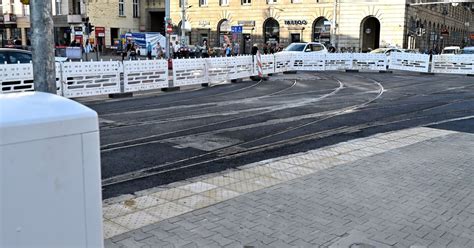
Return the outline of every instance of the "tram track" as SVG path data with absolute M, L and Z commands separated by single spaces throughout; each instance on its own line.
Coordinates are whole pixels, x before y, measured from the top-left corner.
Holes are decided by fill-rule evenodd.
M 226 123 L 235 122 L 235 121 L 253 117 L 264 114 L 273 112 L 285 107 L 285 108 L 290 106 L 285 106 L 283 107 L 273 108 L 269 110 L 259 112 L 244 116 L 240 116 L 220 121 L 184 129 L 163 133 L 152 135 L 146 137 L 142 137 L 119 142 L 112 143 L 105 145 L 101 146 L 101 152 L 108 152 L 120 149 L 127 148 L 134 146 L 144 145 L 150 142 L 157 142 L 156 138 L 187 132 L 199 129 L 200 128 L 206 128 Z M 320 101 L 335 94 L 344 88 L 344 84 L 339 81 L 339 87 L 329 93 L 312 100 L 315 102 Z M 304 104 L 303 102 L 298 105 Z
M 470 118 L 474 118 L 474 111 L 463 109 L 447 113 L 441 112 L 433 113 L 433 110 L 472 101 L 474 97 L 469 97 L 453 101 L 448 97 L 438 104 L 421 102 L 415 110 L 393 115 L 382 114 L 382 116 L 365 122 L 356 123 L 352 125 L 343 125 L 311 133 L 312 128 L 307 127 L 347 114 L 354 114 L 361 111 L 383 111 L 391 106 L 377 104 L 373 106 L 387 89 L 373 77 L 356 76 L 374 84 L 379 83 L 378 95 L 374 98 L 362 103 L 320 113 L 320 116 L 314 116 L 308 117 L 309 121 L 302 123 L 304 119 L 298 119 L 297 125 L 285 128 L 271 134 L 244 141 L 183 159 L 162 163 L 102 179 L 103 189 L 106 195 L 115 195 L 114 191 L 127 185 L 133 185 L 139 188 L 157 186 L 164 183 L 171 182 L 167 177 L 172 176 L 181 180 L 189 177 L 233 167 L 232 165 L 225 167 L 225 161 L 232 161 L 241 157 L 279 149 L 283 147 L 298 145 L 307 141 L 347 135 L 362 132 L 362 130 L 381 130 L 388 126 L 392 127 L 397 126 L 410 127 L 429 126 L 447 122 L 451 120 L 459 120 L 466 119 L 465 115 L 471 114 Z M 169 132 L 169 135 L 163 134 L 148 136 L 117 143 L 115 147 L 106 145 L 101 152 L 110 152 L 133 147 L 139 147 L 144 145 L 163 142 L 169 139 L 183 136 L 209 134 L 237 130 L 233 128 L 213 130 L 195 133 L 198 127 L 191 128 Z M 468 89 L 473 85 L 457 86 L 442 89 L 428 90 L 414 94 L 396 97 L 394 101 L 436 94 L 443 94 L 450 91 Z M 202 127 L 211 127 L 220 124 L 216 122 Z M 207 166 L 217 163 L 220 169 Z M 219 121 L 223 123 L 232 122 L 231 118 L 230 120 Z M 368 90 L 368 94 L 375 93 L 375 90 Z M 391 86 L 388 90 L 392 91 L 396 88 Z M 395 108 L 389 111 L 401 111 Z M 401 89 L 405 85 L 396 86 Z M 342 93 L 337 97 L 344 97 Z M 419 85 L 431 82 L 423 82 Z M 340 79 L 339 83 L 344 85 Z M 289 133 L 296 133 L 290 136 Z M 406 106 L 411 105 L 407 102 Z
M 128 110 L 141 109 L 152 106 L 163 106 L 172 104 L 192 101 L 204 98 L 209 98 L 209 95 L 206 95 L 202 96 L 198 96 L 184 99 L 166 102 L 149 104 L 142 105 L 134 107 L 122 108 L 119 110 L 121 111 L 125 110 L 125 112 L 121 112 L 107 113 L 99 114 L 103 117 L 113 116 L 134 113 L 142 113 L 140 112 L 144 110 L 130 111 L 126 111 Z M 258 82 L 248 86 L 234 90 L 230 91 L 223 92 L 212 95 L 212 97 L 226 95 L 231 94 L 249 89 L 253 88 L 259 85 L 263 82 L 263 80 L 259 80 Z M 203 88 L 204 89 L 193 90 L 196 91 L 200 91 L 205 89 Z M 191 92 L 193 91 L 188 91 Z
M 334 113 L 322 118 L 299 125 L 295 127 L 288 128 L 284 130 L 248 141 L 240 142 L 239 143 L 221 148 L 202 154 L 188 158 L 161 165 L 154 166 L 144 169 L 137 171 L 127 173 L 105 179 L 102 182 L 105 187 L 112 185 L 142 178 L 155 175 L 154 169 L 156 170 L 166 166 L 171 166 L 188 161 L 190 161 L 207 156 L 214 154 L 219 153 L 225 150 L 237 147 L 254 142 L 295 130 L 314 124 L 345 113 L 367 105 L 380 98 L 384 92 L 384 89 L 381 83 L 374 81 L 374 84 L 378 85 L 379 89 L 377 96 L 363 103 L 343 108 L 338 110 Z M 341 89 L 344 87 L 344 83 L 342 81 L 338 80 Z M 204 163 L 203 161 L 198 164 Z M 210 162 L 215 160 L 211 160 Z

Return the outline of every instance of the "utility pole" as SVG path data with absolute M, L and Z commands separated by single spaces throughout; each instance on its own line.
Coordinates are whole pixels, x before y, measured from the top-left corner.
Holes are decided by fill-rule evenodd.
M 334 0 L 333 13 L 333 18 L 331 28 L 332 28 L 331 43 L 332 46 L 337 49 L 337 43 L 336 45 L 337 39 L 336 37 L 337 33 L 337 14 L 338 0 Z
M 55 56 L 54 51 L 54 39 L 52 13 L 52 1 L 44 0 L 30 0 L 30 19 L 32 34 L 31 43 L 34 80 L 35 91 L 47 92 L 56 94 Z
M 186 0 L 181 0 L 181 33 L 181 41 L 182 45 L 185 45 L 185 27 L 186 17 L 185 19 L 186 11 Z
M 165 56 L 168 60 L 170 57 L 170 36 L 167 31 L 168 24 L 170 23 L 170 1 L 172 0 L 165 0 L 165 19 L 164 26 L 166 41 L 166 45 Z

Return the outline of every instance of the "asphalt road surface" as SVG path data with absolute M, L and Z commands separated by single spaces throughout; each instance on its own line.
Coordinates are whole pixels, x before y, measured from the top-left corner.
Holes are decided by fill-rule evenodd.
M 418 126 L 426 126 L 474 133 L 474 78 L 458 75 L 421 75 L 417 73 L 397 72 L 392 74 L 328 72 L 322 73 L 298 73 L 296 74 L 279 74 L 266 81 L 255 82 L 251 81 L 161 94 L 151 94 L 127 99 L 90 101 L 85 104 L 98 111 L 100 120 L 103 191 L 104 199 L 145 189 L 204 174 L 215 172 L 274 157 L 300 152 L 378 133 Z

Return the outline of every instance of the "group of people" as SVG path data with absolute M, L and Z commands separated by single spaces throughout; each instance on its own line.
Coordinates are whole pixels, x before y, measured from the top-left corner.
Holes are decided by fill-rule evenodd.
M 122 50 L 122 60 L 128 59 L 131 60 L 137 60 L 137 56 L 140 56 L 140 51 L 139 47 L 136 43 L 132 42 L 127 42 L 127 43 Z M 154 47 L 151 43 L 152 42 L 147 42 L 146 49 L 146 55 L 148 59 L 152 59 L 153 57 L 153 52 L 155 49 L 155 58 L 159 58 L 157 59 L 163 58 L 163 53 L 164 55 L 163 49 L 158 41 Z
M 23 49 L 22 40 L 16 37 L 15 38 L 7 40 L 5 46 L 6 47 L 12 48 L 16 48 Z M 27 47 L 31 46 L 31 42 L 30 39 L 27 39 L 26 44 Z
M 272 43 L 268 42 L 263 44 L 262 51 L 263 54 L 273 54 L 279 52 L 283 50 L 283 46 L 278 44 L 279 43 Z

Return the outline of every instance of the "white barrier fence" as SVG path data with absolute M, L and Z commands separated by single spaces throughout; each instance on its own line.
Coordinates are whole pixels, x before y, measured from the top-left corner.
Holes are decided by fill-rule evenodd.
M 61 67 L 62 83 L 62 92 L 65 97 L 79 97 L 116 93 L 121 93 L 120 76 L 120 72 L 121 64 L 116 61 L 98 61 L 96 62 L 71 62 L 63 63 Z
M 168 87 L 169 83 L 168 76 L 168 65 L 166 60 L 135 60 L 133 61 L 124 61 L 123 66 L 124 92 L 131 92 L 164 88 Z
M 390 57 L 390 61 L 389 65 L 390 69 L 401 70 L 420 72 L 428 73 L 429 71 L 430 60 L 429 55 L 422 54 L 402 53 L 391 53 Z
M 173 60 L 172 81 L 169 80 L 168 71 L 168 64 L 166 60 L 145 60 L 131 61 L 65 62 L 56 64 L 56 73 L 58 94 L 67 97 L 78 97 L 147 90 L 210 83 L 245 78 L 257 75 L 255 67 L 256 62 L 252 56 L 238 56 L 234 57 L 227 57 L 180 59 Z M 428 72 L 441 73 L 474 74 L 474 56 L 468 55 L 444 56 L 434 56 L 430 67 L 430 60 L 429 55 L 404 53 L 393 53 L 388 57 L 382 54 L 344 53 L 340 54 L 296 53 L 278 53 L 274 55 L 261 55 L 264 75 L 289 71 L 367 70 L 372 71 L 383 71 L 391 69 L 419 72 Z M 32 64 L 2 64 L 0 68 L 0 93 L 27 91 L 34 90 Z
M 432 68 L 431 72 L 436 73 L 464 74 L 474 74 L 474 55 L 434 55 L 433 58 Z

